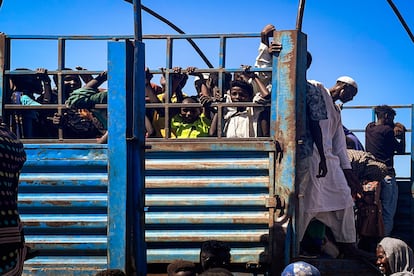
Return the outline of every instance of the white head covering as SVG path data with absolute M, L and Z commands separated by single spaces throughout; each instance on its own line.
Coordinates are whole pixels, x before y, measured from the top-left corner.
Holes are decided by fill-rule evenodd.
M 381 240 L 379 244 L 383 249 L 386 255 L 392 273 L 401 272 L 414 272 L 414 263 L 413 252 L 411 248 L 403 241 L 398 239 L 386 237 Z
M 351 85 L 357 89 L 358 89 L 357 82 L 356 84 L 355 80 L 348 76 L 342 76 L 338 78 L 337 81 L 338 83 L 338 81 L 349 84 L 350 85 Z

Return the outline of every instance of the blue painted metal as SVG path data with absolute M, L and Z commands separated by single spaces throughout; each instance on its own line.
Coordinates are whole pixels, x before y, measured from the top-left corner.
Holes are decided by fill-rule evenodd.
M 303 133 L 305 108 L 306 76 L 306 37 L 303 33 L 296 31 L 283 31 L 274 33 L 274 40 L 282 44 L 283 48 L 278 56 L 273 58 L 272 98 L 271 121 L 274 122 L 271 129 L 271 134 L 281 145 L 284 152 L 283 157 L 283 161 L 275 166 L 275 194 L 279 195 L 283 201 L 288 202 L 290 207 L 287 211 L 287 216 L 293 218 L 289 227 L 294 227 L 295 223 L 295 205 L 298 203 L 292 193 L 295 189 L 296 171 L 296 149 L 300 139 L 299 133 Z M 298 243 L 295 238 L 295 230 L 288 231 L 286 244 L 291 246 L 286 246 L 285 259 L 285 263 L 289 262 L 291 256 L 296 256 L 298 253 Z
M 171 143 L 168 152 L 165 144 L 159 149 L 157 143 L 150 143 L 151 149 L 146 152 L 146 236 L 148 261 L 152 263 L 168 263 L 176 259 L 186 259 L 198 262 L 201 243 L 209 239 L 216 239 L 224 241 L 231 245 L 232 263 L 270 263 L 268 253 L 272 245 L 267 242 L 273 233 L 270 229 L 273 219 L 272 214 L 275 206 L 269 204 L 269 198 L 273 198 L 270 185 L 274 176 L 268 173 L 272 172 L 273 160 L 270 156 L 275 150 L 274 144 L 265 151 L 260 145 L 256 150 L 243 151 L 243 142 L 221 143 L 222 148 L 215 150 L 214 143 L 200 145 L 195 141 L 187 146 L 189 150 L 185 151 Z
M 27 144 L 25 147 L 28 161 L 22 171 L 19 188 L 19 209 L 25 228 L 25 239 L 29 246 L 40 251 L 42 255 L 25 263 L 24 275 L 93 275 L 96 271 L 106 267 L 107 237 L 106 231 L 108 219 L 107 214 L 107 190 L 108 182 L 106 145 L 54 144 L 45 145 Z M 70 161 L 77 165 L 69 165 Z
M 109 219 L 108 230 L 108 267 L 113 268 L 126 268 L 128 260 L 126 248 L 128 240 L 127 235 L 127 227 L 126 223 L 127 219 L 126 209 L 127 205 L 127 182 L 128 178 L 127 163 L 126 126 L 127 118 L 129 114 L 127 114 L 126 91 L 131 91 L 131 82 L 128 85 L 128 79 L 131 81 L 131 70 L 128 66 L 126 55 L 132 60 L 132 46 L 124 42 L 108 42 L 108 91 L 108 115 L 116 120 L 109 119 L 108 124 L 108 159 L 111 160 L 108 170 L 109 183 L 108 184 L 108 208 Z
M 127 167 L 129 180 L 128 183 L 128 202 L 127 209 L 129 220 L 131 226 L 127 230 L 132 234 L 130 240 L 132 244 L 129 256 L 135 261 L 127 267 L 127 273 L 138 275 L 147 275 L 147 264 L 145 234 L 145 215 L 144 211 L 145 201 L 145 159 L 144 155 L 145 147 L 145 132 L 146 134 L 145 122 L 145 46 L 142 40 L 141 7 L 141 0 L 134 0 L 134 24 L 135 28 L 134 45 L 133 84 L 133 88 L 132 101 L 129 101 L 127 96 L 127 103 L 132 103 L 132 117 L 132 121 L 127 125 L 132 125 L 132 129 L 127 128 L 127 134 L 132 133 L 132 137 L 128 137 L 128 148 L 127 150 L 129 162 Z M 131 268 L 136 267 L 135 272 Z

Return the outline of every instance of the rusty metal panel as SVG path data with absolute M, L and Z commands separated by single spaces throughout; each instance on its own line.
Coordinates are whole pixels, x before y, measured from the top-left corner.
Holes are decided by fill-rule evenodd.
M 108 181 L 107 166 L 107 152 L 106 145 L 57 144 L 41 145 L 31 144 L 25 146 L 27 161 L 22 171 L 19 187 L 19 210 L 24 226 L 26 244 L 39 252 L 39 256 L 25 262 L 24 275 L 93 275 L 97 270 L 107 268 L 107 226 L 108 222 L 107 207 L 107 185 Z
M 260 143 L 243 148 L 243 142 L 221 142 L 219 148 L 216 141 L 209 144 L 193 142 L 178 146 L 174 143 L 164 144 L 159 148 L 155 142 L 146 154 L 146 220 L 147 257 L 148 263 L 169 263 L 176 259 L 184 259 L 198 262 L 202 242 L 211 239 L 222 240 L 230 245 L 233 263 L 266 263 L 270 246 L 268 242 L 273 220 L 271 209 L 267 204 L 273 196 L 272 181 L 274 147 L 265 147 Z

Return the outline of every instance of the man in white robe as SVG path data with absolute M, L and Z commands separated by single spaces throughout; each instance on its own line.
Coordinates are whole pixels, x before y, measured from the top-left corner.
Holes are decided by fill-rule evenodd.
M 354 205 L 353 197 L 357 196 L 358 181 L 352 170 L 347 154 L 346 141 L 342 125 L 340 110 L 335 103 L 336 100 L 340 100 L 344 103 L 353 99 L 357 92 L 357 85 L 353 79 L 349 77 L 342 77 L 337 80 L 335 85 L 329 90 L 320 83 L 315 81 L 308 81 L 313 85 L 322 91 L 325 102 L 328 115 L 328 119 L 319 121 L 322 132 L 323 140 L 323 145 L 326 161 L 328 174 L 324 177 L 318 178 L 319 155 L 315 146 L 310 169 L 311 180 L 304 193 L 304 225 L 303 230 L 298 233 L 298 240 L 302 239 L 307 225 L 314 218 L 319 220 L 331 229 L 338 246 L 340 250 L 346 258 L 359 257 L 367 257 L 368 255 L 356 248 L 356 232 L 353 207 Z

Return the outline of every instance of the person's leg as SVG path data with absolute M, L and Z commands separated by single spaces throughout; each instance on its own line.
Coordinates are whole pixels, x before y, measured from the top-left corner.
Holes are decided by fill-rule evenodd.
M 343 243 L 356 243 L 356 232 L 354 216 L 353 206 L 340 210 L 327 212 L 323 212 L 319 213 L 315 218 L 319 220 L 331 229 L 331 230 L 336 242 Z
M 381 197 L 380 195 L 382 206 L 382 212 L 384 224 L 384 236 L 389 236 L 393 228 L 394 222 L 394 216 L 396 212 L 398 197 L 398 188 L 395 176 L 386 176 L 381 182 Z
M 353 206 L 340 210 L 328 212 L 320 213 L 315 217 L 327 225 L 331 230 L 337 244 L 339 250 L 343 257 L 344 258 L 362 258 L 370 260 L 375 258 L 375 254 L 370 254 L 357 248 L 356 243 L 356 232 L 354 214 Z

